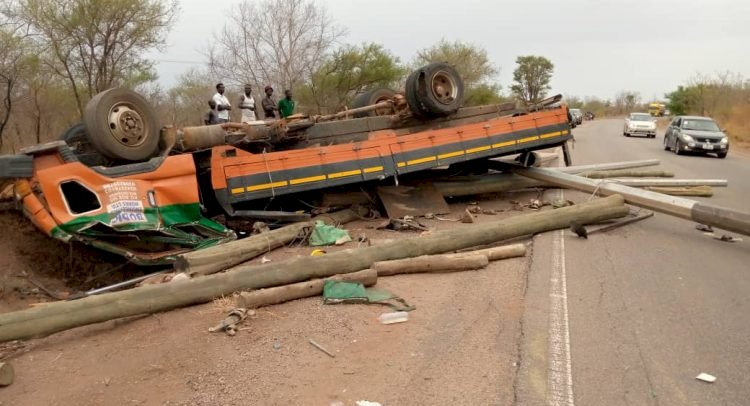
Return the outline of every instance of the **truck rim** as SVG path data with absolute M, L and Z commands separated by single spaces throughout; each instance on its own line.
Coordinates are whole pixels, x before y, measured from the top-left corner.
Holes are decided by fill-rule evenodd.
M 458 87 L 453 77 L 448 72 L 442 71 L 437 71 L 432 77 L 430 85 L 430 88 L 436 100 L 443 104 L 449 105 L 456 99 L 458 91 Z
M 109 114 L 109 119 L 110 135 L 121 144 L 128 147 L 136 147 L 142 144 L 147 139 L 147 129 L 141 116 L 129 103 L 118 103 L 111 108 Z

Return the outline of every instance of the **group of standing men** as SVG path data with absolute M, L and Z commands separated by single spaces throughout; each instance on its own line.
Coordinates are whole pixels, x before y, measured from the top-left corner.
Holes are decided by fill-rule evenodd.
M 291 90 L 285 90 L 285 98 L 281 100 L 277 104 L 273 96 L 274 89 L 270 86 L 265 86 L 265 97 L 262 99 L 261 106 L 263 110 L 265 119 L 277 119 L 277 113 L 282 119 L 292 115 L 296 106 L 296 102 L 292 99 L 292 94 Z M 225 94 L 225 87 L 222 82 L 216 85 L 217 93 L 208 101 L 209 109 L 204 118 L 204 124 L 208 125 L 225 123 L 230 121 L 229 113 L 232 109 L 232 106 Z M 252 94 L 252 88 L 248 83 L 244 89 L 244 94 L 240 96 L 238 105 L 242 112 L 241 123 L 250 123 L 258 120 L 256 113 L 256 104 Z

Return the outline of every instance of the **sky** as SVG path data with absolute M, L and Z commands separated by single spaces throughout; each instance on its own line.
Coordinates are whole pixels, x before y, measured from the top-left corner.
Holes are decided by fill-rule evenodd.
M 644 102 L 658 99 L 696 75 L 730 71 L 750 79 L 750 0 L 653 0 L 649 1 L 579 0 L 318 0 L 336 22 L 348 32 L 341 43 L 357 44 L 368 42 L 380 43 L 404 62 L 411 62 L 416 52 L 441 40 L 468 42 L 485 48 L 491 61 L 500 69 L 495 81 L 507 92 L 510 86 L 517 56 L 534 54 L 547 57 L 555 64 L 551 93 L 561 93 L 567 96 L 613 98 L 619 90 L 638 91 Z M 174 85 L 179 74 L 205 61 L 204 50 L 210 43 L 212 35 L 221 29 L 231 8 L 238 0 L 214 1 L 208 8 L 206 0 L 181 0 L 179 19 L 169 35 L 164 52 L 154 52 L 149 56 L 156 60 L 160 83 L 166 87 Z

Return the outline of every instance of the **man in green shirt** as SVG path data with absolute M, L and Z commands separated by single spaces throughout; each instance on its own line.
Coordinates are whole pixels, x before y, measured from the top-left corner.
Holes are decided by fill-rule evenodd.
M 278 106 L 281 118 L 285 118 L 293 114 L 295 107 L 295 102 L 292 98 L 292 90 L 285 90 L 285 98 L 279 101 Z

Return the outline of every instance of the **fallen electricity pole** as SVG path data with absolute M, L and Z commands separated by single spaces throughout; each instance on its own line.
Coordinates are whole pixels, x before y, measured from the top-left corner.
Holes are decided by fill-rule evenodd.
M 206 302 L 237 291 L 278 286 L 345 273 L 349 273 L 368 268 L 375 262 L 444 253 L 485 245 L 521 236 L 568 227 L 572 221 L 588 224 L 626 216 L 628 211 L 621 196 L 613 196 L 586 203 L 553 210 L 537 212 L 477 225 L 473 227 L 440 231 L 419 237 L 395 241 L 364 248 L 345 250 L 316 257 L 300 257 L 277 263 L 253 266 L 239 265 L 228 272 L 177 282 L 139 287 L 130 290 L 89 297 L 74 301 L 56 302 L 30 309 L 0 314 L 0 342 L 46 335 L 72 328 L 119 318 L 163 311 L 179 307 Z
M 544 168 L 526 168 L 518 166 L 513 166 L 513 172 L 524 177 L 567 188 L 604 195 L 622 195 L 628 203 L 663 213 L 745 235 L 750 235 L 750 214 L 741 212 L 696 201 L 645 190 L 610 182 L 606 180 L 594 180 L 561 172 L 557 170 Z

